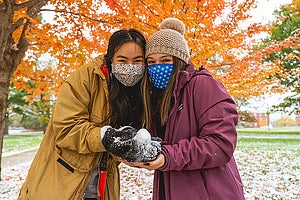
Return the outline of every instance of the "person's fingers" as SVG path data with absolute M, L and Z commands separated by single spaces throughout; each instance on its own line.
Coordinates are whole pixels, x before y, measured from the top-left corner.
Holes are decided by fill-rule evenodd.
M 120 158 L 121 162 L 122 162 L 127 165 L 131 167 L 141 168 L 142 163 L 140 162 L 130 162 L 122 158 Z
M 154 161 L 143 163 L 143 166 L 140 166 L 149 170 L 153 170 L 158 169 L 163 166 L 165 161 L 164 156 L 163 154 L 160 154 Z

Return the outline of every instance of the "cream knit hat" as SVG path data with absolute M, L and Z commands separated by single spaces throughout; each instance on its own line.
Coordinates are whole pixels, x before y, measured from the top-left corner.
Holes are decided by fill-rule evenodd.
M 160 26 L 160 30 L 151 35 L 147 43 L 146 44 L 146 57 L 151 54 L 158 53 L 163 53 L 171 55 L 181 59 L 182 60 L 187 63 L 188 63 L 190 57 L 188 44 L 183 36 L 185 31 L 185 24 L 180 20 L 176 18 L 167 18 L 162 21 L 162 22 Z

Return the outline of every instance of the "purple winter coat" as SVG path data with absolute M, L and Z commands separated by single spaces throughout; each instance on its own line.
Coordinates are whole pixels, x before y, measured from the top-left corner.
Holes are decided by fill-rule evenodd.
M 160 170 L 164 172 L 164 180 L 166 200 L 240 200 L 245 199 L 244 197 L 242 184 L 233 154 L 236 146 L 237 134 L 235 126 L 238 120 L 238 116 L 234 102 L 221 83 L 214 79 L 207 70 L 196 71 L 192 65 L 187 70 L 178 72 L 174 93 L 174 105 L 169 116 L 162 148 L 162 152 L 165 157 L 165 165 Z M 159 200 L 159 171 L 156 170 L 154 176 L 153 200 Z

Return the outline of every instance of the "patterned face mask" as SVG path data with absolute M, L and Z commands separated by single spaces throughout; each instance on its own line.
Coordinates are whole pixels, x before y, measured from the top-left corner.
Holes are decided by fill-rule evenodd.
M 165 89 L 168 83 L 174 68 L 174 65 L 172 64 L 155 64 L 148 66 L 148 72 L 151 79 L 153 85 L 157 88 L 161 89 Z
M 128 87 L 134 86 L 137 83 L 142 79 L 145 68 L 146 67 L 141 64 L 112 64 L 112 73 L 116 78 L 116 79 L 124 85 Z

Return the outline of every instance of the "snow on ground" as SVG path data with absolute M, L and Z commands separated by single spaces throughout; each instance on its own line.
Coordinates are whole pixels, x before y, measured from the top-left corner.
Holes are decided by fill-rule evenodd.
M 283 149 L 279 149 L 275 151 L 271 151 L 267 149 L 245 149 L 236 150 L 235 155 L 240 171 L 244 187 L 245 196 L 247 200 L 293 200 L 300 199 L 300 154 L 299 149 L 293 150 Z M 128 166 L 121 164 L 120 166 L 121 180 L 121 200 L 151 200 L 152 192 L 152 184 L 153 172 L 142 169 L 128 167 Z M 6 167 L 2 169 L 2 180 L 0 183 L 0 199 L 11 200 L 17 200 L 18 191 L 24 181 L 31 162 L 29 162 L 12 167 Z

